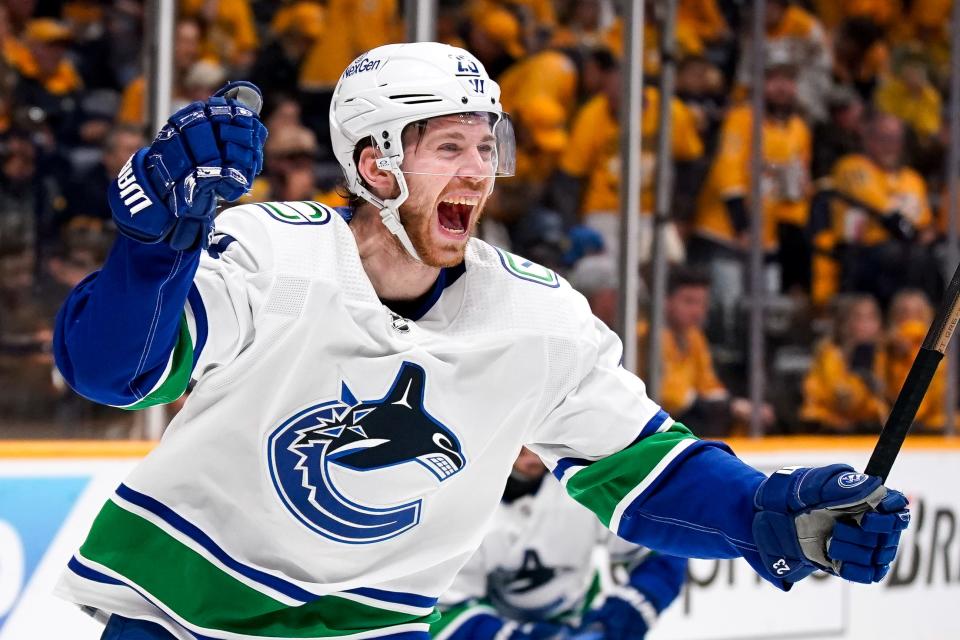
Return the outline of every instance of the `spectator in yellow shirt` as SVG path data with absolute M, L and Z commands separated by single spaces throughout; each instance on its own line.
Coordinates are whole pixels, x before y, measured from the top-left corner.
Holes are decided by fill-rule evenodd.
M 568 2 L 559 15 L 559 24 L 553 31 L 549 46 L 554 48 L 577 49 L 585 51 L 604 46 L 608 43 L 608 35 L 614 24 L 615 16 L 612 6 L 599 0 L 585 0 L 587 1 Z
M 797 102 L 801 110 L 814 121 L 826 119 L 825 97 L 831 85 L 832 56 L 830 43 L 825 29 L 818 19 L 812 14 L 786 0 L 766 0 L 766 40 L 765 44 L 767 56 L 779 56 L 798 68 L 797 87 Z M 749 29 L 743 30 L 742 53 L 740 57 L 737 77 L 741 93 L 750 83 L 754 52 Z
M 864 294 L 853 294 L 836 299 L 833 336 L 819 343 L 816 349 L 813 363 L 803 383 L 803 402 L 800 412 L 801 419 L 816 430 L 832 433 L 849 433 L 857 431 L 876 431 L 885 415 L 886 408 L 881 391 L 881 384 L 875 372 L 875 359 L 882 347 L 883 331 L 883 320 L 878 304 L 872 296 Z
M 323 7 L 317 2 L 301 0 L 285 6 L 275 14 L 270 30 L 270 42 L 259 51 L 249 79 L 260 88 L 264 96 L 264 110 L 270 112 L 283 97 L 298 97 L 300 72 L 307 54 L 316 42 L 322 39 L 326 31 L 326 22 Z
M 504 71 L 498 80 L 500 86 L 504 110 L 513 113 L 524 107 L 524 103 L 535 97 L 544 96 L 554 101 L 562 107 L 565 121 L 569 121 L 578 101 L 579 73 L 574 61 L 566 54 L 560 51 L 548 49 L 520 59 Z
M 180 18 L 176 23 L 174 35 L 173 74 L 173 86 L 172 95 L 174 100 L 185 101 L 186 93 L 183 82 L 189 70 L 201 58 L 201 34 L 199 22 L 191 18 Z M 141 75 L 130 81 L 123 91 L 116 119 L 119 124 L 142 127 L 146 126 L 146 96 L 147 90 L 145 76 Z
M 765 286 L 771 292 L 798 290 L 802 293 L 809 285 L 809 252 L 804 233 L 807 222 L 810 185 L 811 137 L 809 127 L 796 111 L 796 68 L 786 60 L 770 55 L 768 59 L 764 88 L 766 111 L 763 115 L 762 236 L 767 259 Z M 724 331 L 733 331 L 735 305 L 745 290 L 745 268 L 753 210 L 749 202 L 753 112 L 749 103 L 731 108 L 723 122 L 718 150 L 698 199 L 693 234 L 689 245 L 691 261 L 709 266 L 714 288 L 714 296 L 723 314 Z
M 818 347 L 814 363 L 804 383 L 804 402 L 800 415 L 823 430 L 837 433 L 878 432 L 900 391 L 933 317 L 933 309 L 924 292 L 914 289 L 904 289 L 896 294 L 891 303 L 885 329 L 875 298 L 864 294 L 855 294 L 841 298 L 838 307 L 835 336 Z M 945 422 L 945 369 L 942 365 L 935 374 L 917 413 L 914 430 L 938 432 L 943 429 Z
M 259 42 L 249 0 L 179 0 L 180 16 L 194 18 L 203 25 L 204 37 L 202 49 L 204 55 L 218 60 L 235 71 L 243 72 L 249 69 L 255 58 Z
M 881 373 L 885 399 L 888 406 L 892 406 L 901 389 L 933 318 L 934 310 L 926 294 L 919 289 L 905 289 L 898 292 L 892 299 L 888 313 L 885 359 L 881 364 Z M 946 369 L 942 362 L 935 374 L 919 408 L 915 419 L 914 430 L 925 431 L 942 431 L 946 421 L 945 411 Z
M 665 309 L 665 328 L 660 340 L 662 355 L 661 387 L 659 401 L 662 407 L 679 421 L 698 425 L 698 436 L 709 437 L 729 435 L 732 424 L 743 427 L 749 420 L 754 406 L 745 398 L 732 398 L 724 384 L 717 377 L 713 364 L 709 344 L 703 330 L 709 305 L 710 280 L 706 273 L 688 267 L 674 266 L 669 276 Z M 641 378 L 646 376 L 646 346 L 649 340 L 648 327 L 643 322 L 638 328 L 640 344 L 644 347 L 639 356 Z M 775 419 L 772 408 L 766 403 L 757 409 L 761 411 L 764 423 L 769 426 Z
M 838 292 L 865 292 L 875 295 L 883 306 L 887 304 L 896 291 L 907 286 L 921 287 L 932 296 L 939 296 L 938 270 L 930 246 L 936 235 L 924 180 L 916 171 L 902 164 L 904 125 L 893 115 L 873 112 L 867 116 L 864 128 L 864 154 L 851 154 L 839 159 L 832 172 L 833 188 L 837 195 L 833 200 L 829 222 L 813 237 L 817 250 L 813 259 L 813 302 L 822 307 Z
M 940 132 L 942 121 L 942 102 L 940 94 L 929 79 L 926 62 L 920 55 L 907 53 L 895 67 L 895 74 L 886 78 L 880 85 L 875 94 L 876 109 L 896 116 L 914 131 L 921 144 L 929 144 L 934 136 Z
M 60 143 L 70 144 L 77 139 L 79 131 L 78 116 L 78 93 L 83 88 L 80 76 L 67 55 L 72 39 L 70 30 L 59 21 L 47 18 L 38 18 L 29 21 L 24 29 L 22 44 L 8 38 L 4 53 L 15 77 L 12 95 L 12 105 L 25 111 L 29 108 L 40 116 L 32 118 L 43 124 L 51 143 L 54 136 Z
M 880 78 L 888 72 L 890 54 L 881 28 L 869 18 L 859 17 L 844 21 L 840 26 L 834 39 L 834 47 L 833 76 L 836 82 L 854 87 L 865 102 L 869 102 Z
M 359 3 L 352 0 L 327 0 L 326 5 L 326 24 L 332 26 L 324 30 L 323 36 L 314 43 L 302 64 L 299 79 L 301 90 L 320 91 L 332 90 L 343 70 L 359 55 L 380 45 L 404 40 L 403 23 L 398 14 L 397 0 L 365 0 Z
M 487 215 L 507 225 L 541 203 L 547 180 L 554 171 L 561 153 L 567 147 L 569 138 L 566 125 L 566 112 L 559 102 L 547 94 L 527 97 L 513 113 L 517 144 L 516 153 L 516 167 L 514 176 L 498 185 L 497 191 L 491 196 L 487 206 Z
M 703 43 L 714 44 L 722 42 L 730 38 L 732 34 L 716 0 L 680 0 L 677 11 L 677 18 L 678 26 L 682 25 L 696 35 Z
M 618 246 L 620 165 L 618 112 L 621 88 L 619 65 L 611 59 L 611 66 L 604 74 L 602 91 L 585 103 L 575 116 L 571 130 L 571 139 L 560 159 L 558 175 L 553 178 L 550 202 L 564 215 L 569 227 L 579 221 L 597 230 L 605 239 L 608 251 L 615 255 Z M 643 90 L 641 181 L 641 224 L 650 227 L 650 214 L 653 208 L 656 167 L 656 135 L 659 129 L 659 91 L 652 86 Z M 679 163 L 697 160 L 703 155 L 703 146 L 693 114 L 682 102 L 674 98 L 671 102 L 672 125 L 671 140 L 674 161 Z M 668 251 L 673 260 L 682 260 L 683 246 L 675 226 L 671 226 Z M 641 230 L 641 260 L 648 259 L 651 234 Z

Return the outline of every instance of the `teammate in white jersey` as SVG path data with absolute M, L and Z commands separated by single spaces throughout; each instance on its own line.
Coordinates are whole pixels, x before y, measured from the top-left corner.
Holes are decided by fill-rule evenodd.
M 909 518 L 904 496 L 845 466 L 783 470 L 768 478 L 737 459 L 722 443 L 700 441 L 647 398 L 642 381 L 621 367 L 618 338 L 591 315 L 584 299 L 551 271 L 470 237 L 497 177 L 512 172 L 514 139 L 495 84 L 471 53 L 434 42 L 381 46 L 356 59 L 342 74 L 331 103 L 332 143 L 356 203 L 341 213 L 310 202 L 250 204 L 221 213 L 211 234 L 217 199 L 236 200 L 261 168 L 265 131 L 257 115 L 259 92 L 249 84 L 231 83 L 205 103 L 194 103 L 175 113 L 150 146 L 135 153 L 108 191 L 110 206 L 120 233 L 102 269 L 75 287 L 58 314 L 54 343 L 58 367 L 74 389 L 97 402 L 134 409 L 179 398 L 193 379 L 194 390 L 158 445 L 107 501 L 57 587 L 60 594 L 108 619 L 104 638 L 426 638 L 437 617 L 436 602 L 480 543 L 517 453 L 525 444 L 541 458 L 567 492 L 621 538 L 673 556 L 743 557 L 765 578 L 783 590 L 818 567 L 861 583 L 882 579 Z
M 590 511 L 569 498 L 536 455 L 524 448 L 515 462 L 502 501 L 482 543 L 457 576 L 451 588 L 439 599 L 443 617 L 430 628 L 435 640 L 543 640 L 589 634 L 601 635 L 608 640 L 642 640 L 662 612 L 678 595 L 685 579 L 687 559 L 656 554 L 614 536 Z M 617 581 L 602 588 L 594 551 L 602 545 L 617 568 Z

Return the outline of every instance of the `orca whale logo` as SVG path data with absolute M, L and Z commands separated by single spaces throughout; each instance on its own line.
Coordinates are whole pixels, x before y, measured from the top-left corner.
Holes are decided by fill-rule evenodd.
M 283 422 L 268 438 L 269 465 L 274 485 L 286 507 L 304 524 L 315 532 L 338 542 L 361 544 L 378 542 L 394 537 L 415 526 L 420 520 L 421 499 L 387 507 L 361 504 L 346 497 L 333 482 L 331 467 L 337 466 L 359 472 L 366 472 L 414 462 L 425 469 L 439 482 L 447 480 L 463 468 L 465 461 L 459 441 L 453 432 L 430 415 L 424 407 L 426 374 L 416 363 L 404 362 L 386 395 L 380 400 L 358 401 L 345 381 L 341 382 L 341 398 L 311 406 Z

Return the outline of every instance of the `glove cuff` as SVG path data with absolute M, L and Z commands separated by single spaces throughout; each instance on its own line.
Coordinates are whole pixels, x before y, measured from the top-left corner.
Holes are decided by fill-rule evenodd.
M 144 147 L 137 151 L 123 166 L 117 178 L 112 181 L 108 189 L 108 202 L 115 222 L 120 232 L 134 240 L 150 244 L 163 240 L 169 232 L 176 220 L 164 201 L 163 197 L 157 193 L 147 173 L 145 161 L 150 148 Z

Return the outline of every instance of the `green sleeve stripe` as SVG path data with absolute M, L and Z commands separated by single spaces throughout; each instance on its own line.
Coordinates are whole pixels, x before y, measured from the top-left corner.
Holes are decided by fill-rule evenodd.
M 464 624 L 475 616 L 485 614 L 497 616 L 496 610 L 491 606 L 480 601 L 471 600 L 444 611 L 439 619 L 430 626 L 430 634 L 436 640 L 444 640 L 454 634 Z
M 193 343 L 185 313 L 181 317 L 179 335 L 172 355 L 169 370 L 162 382 L 146 396 L 136 403 L 121 408 L 128 410 L 137 410 L 156 405 L 172 402 L 181 397 L 187 388 L 193 368 Z
M 611 522 L 619 505 L 629 495 L 639 495 L 637 489 L 649 486 L 673 457 L 679 454 L 678 446 L 686 447 L 698 440 L 683 424 L 673 423 L 669 430 L 653 434 L 625 449 L 577 470 L 566 482 L 566 489 L 569 495 L 595 513 L 603 524 L 615 532 Z
M 187 623 L 202 630 L 201 634 L 221 637 L 225 633 L 259 637 L 284 638 L 342 637 L 358 633 L 383 630 L 386 636 L 391 626 L 412 625 L 426 631 L 428 625 L 440 616 L 436 611 L 420 616 L 375 607 L 332 594 L 294 606 L 270 596 L 223 570 L 204 556 L 145 518 L 129 511 L 111 500 L 107 502 L 97 517 L 78 555 L 83 560 L 96 563 L 121 577 L 124 582 L 157 601 Z

